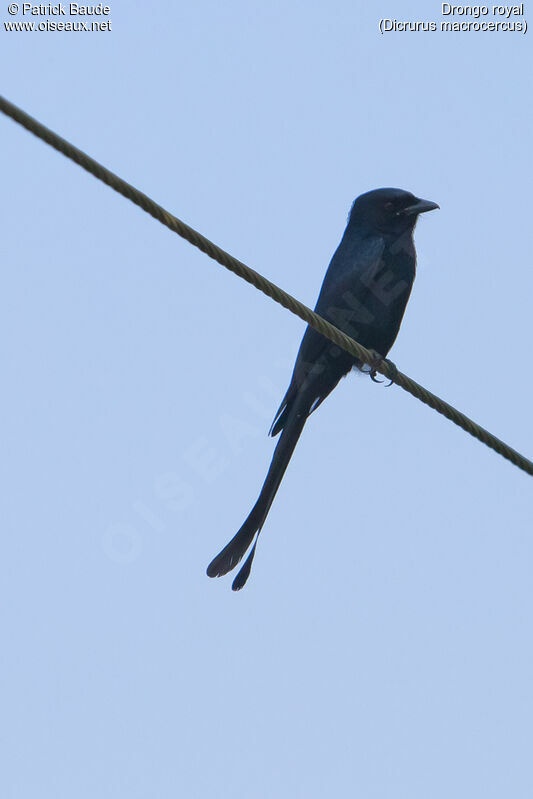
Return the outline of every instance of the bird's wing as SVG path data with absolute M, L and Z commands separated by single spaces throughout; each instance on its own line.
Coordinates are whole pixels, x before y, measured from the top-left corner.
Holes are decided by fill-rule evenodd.
M 333 257 L 325 277 L 315 308 L 316 312 L 348 335 L 357 338 L 360 328 L 371 321 L 371 315 L 366 303 L 373 277 L 383 267 L 384 240 L 380 237 L 373 237 L 359 242 L 351 247 L 349 243 L 343 248 L 342 243 Z M 316 364 L 328 346 L 334 346 L 323 336 L 313 329 L 308 327 L 302 341 L 295 366 L 295 373 L 301 365 Z
M 370 324 L 374 317 L 365 304 L 373 276 L 383 267 L 384 240 L 380 237 L 373 237 L 353 242 L 344 239 L 333 257 L 324 279 L 315 310 L 319 314 L 344 332 L 356 339 L 362 326 Z M 332 367 L 330 355 L 334 358 L 342 352 L 320 333 L 308 326 L 299 349 L 290 385 L 274 419 L 270 432 L 274 437 L 282 429 L 291 403 L 304 382 L 316 385 L 316 396 L 311 397 L 309 414 L 316 409 L 338 382 L 350 369 L 356 361 L 352 356 L 339 357 L 336 363 L 338 368 Z

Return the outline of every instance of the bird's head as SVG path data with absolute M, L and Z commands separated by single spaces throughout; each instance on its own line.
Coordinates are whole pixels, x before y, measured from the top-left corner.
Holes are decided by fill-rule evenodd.
M 381 233 L 398 235 L 414 229 L 419 214 L 439 208 L 436 203 L 418 198 L 410 192 L 394 188 L 383 188 L 373 190 L 359 196 L 353 204 L 349 219 L 350 224 L 362 224 Z

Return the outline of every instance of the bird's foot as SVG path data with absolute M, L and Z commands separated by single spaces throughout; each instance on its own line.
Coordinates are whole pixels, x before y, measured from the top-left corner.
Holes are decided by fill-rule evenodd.
M 396 365 L 388 359 L 383 357 L 376 350 L 370 350 L 373 358 L 369 364 L 370 368 L 368 372 L 373 382 L 382 383 L 385 381 L 377 379 L 378 370 L 383 364 L 387 365 L 390 371 L 389 378 L 390 381 L 386 387 L 390 387 L 393 383 L 398 372 Z

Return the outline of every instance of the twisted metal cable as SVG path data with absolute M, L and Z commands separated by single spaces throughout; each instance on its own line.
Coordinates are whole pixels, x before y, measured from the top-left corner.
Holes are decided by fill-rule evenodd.
M 296 315 L 309 325 L 334 343 L 377 371 L 418 399 L 441 414 L 528 474 L 533 476 L 533 462 L 522 455 L 455 408 L 398 370 L 391 362 L 386 359 L 376 362 L 374 354 L 321 317 L 305 305 L 263 276 L 219 247 L 156 203 L 143 193 L 97 162 L 88 155 L 43 125 L 0 95 L 0 109 L 3 113 L 145 211 L 160 222 L 206 254 Z

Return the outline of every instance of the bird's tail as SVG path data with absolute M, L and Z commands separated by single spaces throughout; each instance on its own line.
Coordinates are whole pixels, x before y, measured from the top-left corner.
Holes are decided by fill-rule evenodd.
M 291 457 L 302 431 L 309 413 L 309 407 L 296 401 L 290 409 L 282 433 L 275 450 L 270 467 L 259 497 L 246 520 L 235 536 L 207 567 L 207 576 L 214 577 L 225 575 L 241 561 L 256 535 L 258 536 L 264 523 Z M 234 591 L 240 590 L 246 582 L 250 573 L 257 542 L 257 537 L 249 555 L 231 586 Z

